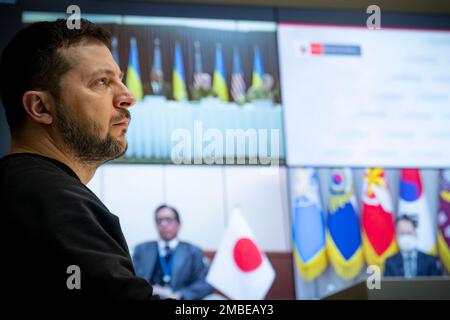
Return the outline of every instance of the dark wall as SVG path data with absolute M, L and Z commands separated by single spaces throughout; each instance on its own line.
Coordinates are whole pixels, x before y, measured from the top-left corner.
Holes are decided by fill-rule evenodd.
M 15 32 L 20 28 L 21 24 L 21 17 L 20 12 L 15 4 L 0 4 L 0 21 L 2 21 L 2 25 L 0 33 L 0 48 L 3 48 L 7 43 Z M 9 130 L 4 113 L 4 109 L 2 104 L 0 100 L 0 157 L 8 153 L 10 146 L 10 137 Z
M 5 118 L 3 104 L 2 106 L 0 102 L 0 157 L 1 157 L 7 154 L 10 148 L 10 137 L 9 128 Z

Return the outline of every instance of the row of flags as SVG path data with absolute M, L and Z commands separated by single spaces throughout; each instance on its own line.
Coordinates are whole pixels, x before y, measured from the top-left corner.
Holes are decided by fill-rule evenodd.
M 362 207 L 359 214 L 353 184 L 351 170 L 346 168 L 332 170 L 328 186 L 329 196 L 326 221 L 320 198 L 319 185 L 315 168 L 298 168 L 293 173 L 293 233 L 294 257 L 297 268 L 304 280 L 312 280 L 319 276 L 327 267 L 330 262 L 339 276 L 348 280 L 355 278 L 361 271 L 365 263 L 383 268 L 386 258 L 398 252 L 395 232 L 394 211 L 384 170 L 380 168 L 366 169 L 362 191 Z M 418 169 L 401 169 L 398 216 L 407 215 L 417 221 L 418 249 L 429 254 L 439 254 L 444 266 L 450 273 L 450 170 L 442 170 L 440 175 L 439 211 L 435 222 L 423 191 L 423 185 Z
M 327 267 L 330 262 L 339 276 L 347 280 L 355 278 L 361 271 L 365 264 L 383 266 L 385 259 L 398 251 L 396 240 L 393 207 L 384 170 L 380 168 L 366 169 L 362 190 L 362 200 L 361 217 L 358 212 L 351 171 L 347 168 L 338 168 L 331 171 L 328 185 L 329 193 L 327 220 L 321 205 L 319 185 L 316 171 L 312 168 L 298 168 L 293 171 L 294 196 L 293 217 L 293 253 L 297 268 L 304 280 L 312 280 L 319 276 Z M 257 300 L 264 299 L 272 285 L 276 275 L 275 271 L 269 260 L 259 246 L 239 207 L 235 207 L 232 212 L 220 244 L 209 270 L 206 280 L 214 287 L 231 299 Z M 436 254 L 436 237 L 433 218 L 424 195 L 419 169 L 402 169 L 400 185 L 399 215 L 407 215 L 418 222 L 418 249 L 431 254 Z M 450 169 L 440 171 L 440 182 L 437 245 L 441 260 L 445 268 L 450 272 Z
M 130 38 L 130 45 L 129 61 L 127 69 L 126 85 L 133 93 L 138 100 L 143 98 L 143 89 L 139 64 L 137 43 L 135 38 Z M 172 90 L 174 99 L 178 101 L 183 101 L 188 100 L 188 96 L 184 68 L 182 48 L 178 42 L 176 42 L 174 52 Z M 212 89 L 216 96 L 225 102 L 229 102 L 230 100 L 224 61 L 222 50 L 222 45 L 217 43 L 215 53 L 215 64 L 213 76 Z M 246 89 L 239 51 L 235 46 L 233 50 L 231 86 L 230 91 L 233 101 L 238 102 L 245 101 Z M 258 47 L 254 47 L 254 54 L 252 80 L 252 87 L 261 87 L 263 83 L 264 67 L 263 57 Z M 194 59 L 194 87 L 195 87 L 199 77 L 203 72 L 200 45 L 198 41 L 194 45 L 195 50 Z M 155 41 L 152 71 L 157 73 L 163 76 L 160 42 L 158 38 Z M 117 64 L 119 64 L 118 47 L 117 37 L 112 39 L 112 54 Z

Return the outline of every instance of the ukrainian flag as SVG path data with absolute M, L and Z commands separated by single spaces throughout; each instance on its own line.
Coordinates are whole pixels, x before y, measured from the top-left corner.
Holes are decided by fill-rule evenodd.
M 258 87 L 262 86 L 264 71 L 264 66 L 262 57 L 258 47 L 254 47 L 254 61 L 253 65 L 252 86 L 254 87 Z
M 175 48 L 174 60 L 173 79 L 173 96 L 175 100 L 180 101 L 188 99 L 185 81 L 184 70 L 183 60 L 181 47 L 180 47 L 179 43 L 176 43 Z
M 297 268 L 302 277 L 306 280 L 312 280 L 319 276 L 327 267 L 326 244 L 324 217 L 319 195 L 319 187 L 315 170 L 310 168 L 300 168 L 294 169 L 292 177 L 293 185 L 293 242 L 294 246 L 293 253 Z
M 355 278 L 360 272 L 364 264 L 364 258 L 362 250 L 360 223 L 356 210 L 356 200 L 354 194 L 351 171 L 347 168 L 343 169 L 333 169 L 330 176 L 329 187 L 329 204 L 327 222 L 327 252 L 331 263 L 339 276 L 344 279 L 349 280 Z
M 129 62 L 127 71 L 126 84 L 129 89 L 133 94 L 135 98 L 139 100 L 143 98 L 143 89 L 141 80 L 140 76 L 140 72 L 138 56 L 138 52 L 136 40 L 135 38 L 131 38 L 130 43 L 130 49 Z
M 223 57 L 221 45 L 217 44 L 216 48 L 215 63 L 215 67 L 213 79 L 213 91 L 222 101 L 227 102 L 229 101 L 228 91 L 225 72 Z

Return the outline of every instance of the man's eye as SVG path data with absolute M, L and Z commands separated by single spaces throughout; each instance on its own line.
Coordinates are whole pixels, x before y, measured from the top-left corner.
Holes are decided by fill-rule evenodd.
M 100 78 L 102 79 L 98 79 L 96 82 L 96 85 L 104 86 L 108 86 L 110 83 L 109 79 L 107 78 Z

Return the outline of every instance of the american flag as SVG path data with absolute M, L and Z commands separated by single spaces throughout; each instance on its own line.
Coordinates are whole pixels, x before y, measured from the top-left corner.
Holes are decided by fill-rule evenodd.
M 245 100 L 245 90 L 246 90 L 245 86 L 244 77 L 241 66 L 239 53 L 236 47 L 233 50 L 233 70 L 231 82 L 231 94 L 234 101 L 240 103 Z

